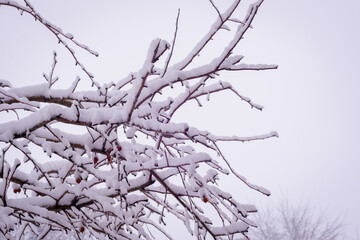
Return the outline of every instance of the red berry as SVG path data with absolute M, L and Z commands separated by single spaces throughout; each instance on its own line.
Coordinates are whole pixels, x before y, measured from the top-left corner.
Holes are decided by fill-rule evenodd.
M 20 188 L 17 188 L 13 189 L 13 192 L 16 193 L 20 193 L 21 191 L 21 189 Z
M 203 196 L 202 199 L 203 202 L 205 203 L 209 202 L 209 199 L 205 196 Z
M 97 156 L 95 156 L 93 160 L 95 166 L 97 164 L 99 160 Z
M 84 226 L 81 226 L 79 230 L 82 234 L 85 230 Z
M 119 145 L 120 144 L 116 142 L 116 146 L 118 151 L 121 151 L 122 149 L 123 148 Z
M 76 183 L 78 183 L 78 185 L 81 181 L 81 178 L 77 177 L 79 178 L 76 178 Z

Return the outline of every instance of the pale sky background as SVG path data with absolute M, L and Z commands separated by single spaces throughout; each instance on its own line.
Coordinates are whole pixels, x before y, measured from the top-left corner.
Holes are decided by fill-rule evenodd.
M 227 184 L 231 189 L 239 187 L 235 194 L 245 202 L 258 201 L 264 202 L 269 201 L 275 202 L 287 195 L 293 202 L 306 201 L 333 216 L 344 219 L 349 236 L 355 237 L 356 232 L 360 232 L 360 186 L 360 93 L 359 73 L 360 69 L 360 2 L 356 0 L 333 1 L 265 0 L 253 24 L 254 28 L 249 30 L 243 41 L 237 49 L 237 53 L 245 56 L 244 63 L 274 63 L 279 65 L 279 69 L 265 72 L 238 73 L 224 74 L 222 78 L 233 83 L 239 92 L 265 107 L 263 113 L 253 110 L 230 94 L 220 94 L 211 98 L 210 102 L 203 101 L 205 107 L 193 111 L 195 104 L 186 109 L 175 118 L 179 121 L 187 121 L 202 129 L 210 130 L 219 135 L 238 135 L 243 136 L 261 134 L 276 130 L 281 138 L 249 143 L 223 144 L 224 153 L 238 171 L 252 182 L 265 187 L 273 193 L 270 198 L 265 198 L 256 193 L 243 189 L 240 183 Z M 100 57 L 96 58 L 76 48 L 80 59 L 90 72 L 94 73 L 96 80 L 101 83 L 119 80 L 132 71 L 136 71 L 141 67 L 150 41 L 158 37 L 172 42 L 177 8 L 181 9 L 178 37 L 175 49 L 175 59 L 179 59 L 190 50 L 200 37 L 204 34 L 217 16 L 209 1 L 204 0 L 192 1 L 101 1 L 85 0 L 48 1 L 32 0 L 33 5 L 42 15 L 65 31 L 74 34 L 75 38 L 100 53 Z M 18 86 L 45 82 L 41 74 L 50 70 L 53 49 L 58 52 L 59 65 L 56 74 L 61 77 L 58 87 L 65 88 L 80 73 L 69 56 L 45 28 L 26 15 L 21 17 L 16 10 L 5 7 L 0 7 L 0 79 L 5 79 Z M 222 10 L 231 0 L 214 1 Z M 87 81 L 83 75 L 85 86 Z

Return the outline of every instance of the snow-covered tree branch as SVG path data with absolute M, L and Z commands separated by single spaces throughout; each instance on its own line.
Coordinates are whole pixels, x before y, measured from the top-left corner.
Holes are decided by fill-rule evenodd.
M 0 80 L 0 111 L 9 116 L 0 126 L 0 145 L 2 149 L 0 157 L 0 237 L 8 239 L 19 239 L 26 234 L 36 235 L 40 239 L 46 235 L 61 233 L 81 239 L 87 237 L 117 239 L 154 239 L 152 232 L 157 231 L 172 240 L 171 234 L 162 227 L 166 224 L 165 211 L 177 217 L 179 221 L 184 223 L 190 234 L 202 240 L 209 236 L 215 239 L 233 239 L 236 235 L 245 237 L 249 227 L 255 225 L 247 216 L 256 210 L 255 206 L 241 203 L 216 185 L 222 174 L 232 174 L 249 187 L 266 195 L 270 195 L 270 191 L 249 182 L 231 166 L 231 160 L 224 157 L 217 143 L 224 141 L 237 141 L 244 142 L 278 137 L 276 132 L 251 137 L 229 136 L 217 136 L 207 131 L 198 129 L 186 123 L 173 122 L 173 115 L 189 101 L 198 101 L 199 97 L 226 91 L 232 92 L 252 108 L 262 111 L 262 107 L 236 91 L 230 83 L 218 80 L 219 73 L 226 71 L 262 70 L 277 69 L 276 65 L 242 63 L 243 56 L 235 54 L 234 50 L 249 28 L 263 0 L 257 1 L 250 6 L 243 20 L 238 20 L 236 14 L 240 1 L 236 0 L 222 14 L 213 1 L 209 1 L 219 14 L 209 31 L 183 60 L 173 63 L 172 56 L 176 39 L 180 10 L 177 17 L 174 38 L 167 41 L 158 38 L 151 42 L 142 67 L 135 73 L 130 74 L 122 80 L 101 85 L 80 61 L 71 45 L 97 56 L 98 54 L 41 16 L 27 0 L 22 3 L 0 0 L 0 6 L 13 8 L 31 16 L 49 31 L 72 57 L 76 64 L 87 75 L 88 79 L 76 78 L 68 89 L 56 89 L 56 83 L 62 81 L 53 74 L 58 62 L 55 51 L 53 57 L 53 64 L 49 74 L 44 74 L 45 84 L 16 87 L 8 80 Z M 217 33 L 228 30 L 233 34 L 232 40 L 218 47 L 223 50 L 219 55 L 196 66 L 191 64 L 197 56 L 207 50 L 206 46 Z M 211 206 L 218 214 L 218 223 L 208 217 L 205 210 Z M 81 90 L 78 86 L 79 81 L 90 81 L 93 90 Z M 178 89 L 170 95 L 166 95 L 168 89 Z M 13 159 L 7 156 L 15 153 L 17 157 Z M 39 148 L 47 155 L 39 154 Z M 165 64 L 158 63 L 163 57 Z M 15 112 L 16 119 L 10 117 Z M 72 126 L 82 130 L 77 132 Z

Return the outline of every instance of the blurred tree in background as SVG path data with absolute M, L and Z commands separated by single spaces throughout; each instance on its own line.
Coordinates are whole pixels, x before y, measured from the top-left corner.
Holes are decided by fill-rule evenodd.
M 295 205 L 286 200 L 280 203 L 280 204 L 273 206 L 268 205 L 254 216 L 258 227 L 259 228 L 251 230 L 250 238 L 254 240 L 334 240 L 347 239 L 344 235 L 344 226 L 341 220 L 337 218 L 333 219 L 328 216 L 323 212 L 321 214 L 313 207 L 309 204 L 301 204 Z

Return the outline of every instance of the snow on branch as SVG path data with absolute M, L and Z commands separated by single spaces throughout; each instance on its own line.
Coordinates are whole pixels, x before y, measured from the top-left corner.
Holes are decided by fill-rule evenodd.
M 231 91 L 253 108 L 261 110 L 261 106 L 242 95 L 228 82 L 218 80 L 219 73 L 225 71 L 262 70 L 277 69 L 276 65 L 242 63 L 243 56 L 235 55 L 233 51 L 250 27 L 258 9 L 263 1 L 258 1 L 250 7 L 244 19 L 235 21 L 240 1 L 236 0 L 222 14 L 212 0 L 210 2 L 218 16 L 208 32 L 185 58 L 176 63 L 171 63 L 179 22 L 180 9 L 176 18 L 175 31 L 171 46 L 166 40 L 156 39 L 151 42 L 142 68 L 116 83 L 110 83 L 100 86 L 80 62 L 74 50 L 70 48 L 70 43 L 94 55 L 98 54 L 74 39 L 73 35 L 65 33 L 58 27 L 44 19 L 27 0 L 23 6 L 14 1 L 0 0 L 0 6 L 12 7 L 31 16 L 53 34 L 92 81 L 93 90 L 83 91 L 77 86 L 81 79 L 77 77 L 68 89 L 54 89 L 54 83 L 61 80 L 53 74 L 58 63 L 55 51 L 49 74 L 43 73 L 46 83 L 19 88 L 4 80 L 0 80 L 0 114 L 16 114 L 16 118 L 8 116 L 0 125 L 0 236 L 7 239 L 18 239 L 25 235 L 37 238 L 54 237 L 58 232 L 80 239 L 90 237 L 98 239 L 155 239 L 153 232 L 157 231 L 165 237 L 173 239 L 166 228 L 167 214 L 173 214 L 185 225 L 191 235 L 199 239 L 209 236 L 215 239 L 223 239 L 245 237 L 249 227 L 256 226 L 247 216 L 256 210 L 255 206 L 239 203 L 231 194 L 220 189 L 217 183 L 222 175 L 231 173 L 248 187 L 266 195 L 271 194 L 268 190 L 249 182 L 234 169 L 230 160 L 225 158 L 217 143 L 231 141 L 246 142 L 278 137 L 276 132 L 251 137 L 217 136 L 207 131 L 200 130 L 185 123 L 173 122 L 173 116 L 187 102 L 222 91 Z M 223 51 L 213 59 L 203 60 L 196 68 L 189 65 L 221 29 L 229 29 L 227 23 L 236 24 L 237 28 L 230 42 L 219 47 Z M 178 91 L 168 95 L 162 91 L 176 87 Z M 208 216 L 211 207 L 217 214 L 217 219 Z M 159 66 L 158 59 L 166 57 L 164 66 Z
M 74 51 L 70 46 L 68 42 L 70 42 L 80 48 L 97 57 L 100 55 L 91 49 L 87 46 L 77 41 L 72 34 L 68 33 L 64 33 L 62 29 L 53 24 L 44 18 L 37 12 L 32 4 L 28 0 L 24 0 L 25 6 L 20 4 L 15 1 L 9 0 L 0 0 L 0 6 L 4 5 L 9 7 L 16 8 L 20 13 L 22 15 L 25 13 L 33 16 L 35 21 L 37 21 L 49 30 L 57 39 L 59 44 L 62 44 L 69 53 L 70 53 L 74 60 L 76 65 L 80 66 L 80 67 L 91 80 L 93 86 L 100 88 L 100 85 L 94 81 L 94 77 L 85 67 L 78 59 Z M 55 82 L 52 83 L 51 85 Z

